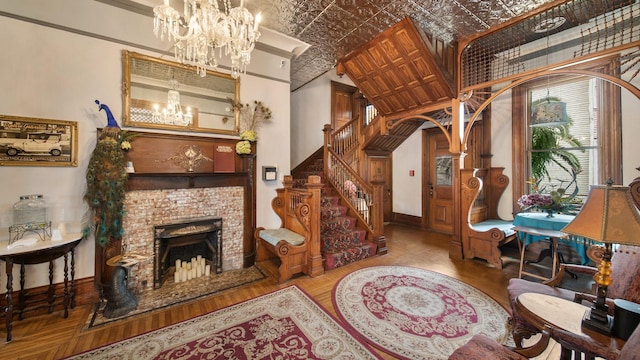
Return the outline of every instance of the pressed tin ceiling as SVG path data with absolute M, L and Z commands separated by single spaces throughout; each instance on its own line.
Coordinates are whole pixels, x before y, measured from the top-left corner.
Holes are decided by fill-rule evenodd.
M 512 18 L 521 15 L 552 1 L 549 0 L 372 0 L 263 0 L 245 2 L 250 10 L 263 12 L 263 25 L 277 31 L 299 39 L 311 45 L 309 49 L 297 58 L 292 60 L 291 69 L 291 90 L 293 91 L 333 68 L 337 60 L 363 45 L 380 33 L 409 16 L 426 32 L 446 42 L 481 32 Z
M 245 6 L 254 14 L 261 11 L 263 16 L 261 25 L 295 38 L 312 46 L 291 62 L 291 91 L 297 89 L 333 68 L 337 60 L 363 45 L 380 33 L 409 16 L 427 33 L 447 42 L 484 31 L 514 17 L 520 16 L 553 0 L 244 0 Z M 152 4 L 160 5 L 163 0 L 100 0 L 117 6 L 127 2 L 136 2 L 138 9 L 152 17 Z M 141 10 L 140 3 L 150 5 Z M 170 1 L 177 4 L 177 0 Z

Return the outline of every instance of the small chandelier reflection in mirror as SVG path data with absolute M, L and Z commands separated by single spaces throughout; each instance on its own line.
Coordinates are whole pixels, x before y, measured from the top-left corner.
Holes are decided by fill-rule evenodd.
M 154 6 L 154 34 L 162 40 L 166 38 L 174 44 L 175 57 L 183 63 L 194 63 L 200 76 L 205 76 L 207 67 L 217 68 L 218 60 L 224 55 L 229 57 L 231 61 L 231 76 L 237 78 L 241 72 L 246 72 L 246 66 L 250 63 L 252 51 L 260 35 L 258 28 L 261 17 L 259 12 L 255 18 L 244 6 L 244 0 L 240 0 L 240 6 L 232 8 L 230 0 L 223 0 L 224 11 L 219 8 L 218 0 L 184 0 L 184 9 L 182 15 L 170 5 L 169 0 L 164 0 L 164 5 Z
M 171 79 L 169 82 L 170 89 L 167 95 L 167 105 L 165 109 L 160 110 L 159 105 L 155 103 L 152 115 L 152 122 L 158 124 L 162 124 L 186 126 L 192 125 L 193 121 L 193 116 L 188 106 L 187 111 L 183 113 L 180 101 L 180 94 L 178 90 L 179 84 L 177 80 Z

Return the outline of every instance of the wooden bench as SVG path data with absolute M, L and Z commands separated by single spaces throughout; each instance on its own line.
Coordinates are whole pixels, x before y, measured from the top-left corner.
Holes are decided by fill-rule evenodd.
M 293 188 L 294 182 L 292 176 L 285 176 L 283 183 L 284 187 L 276 190 L 277 195 L 272 201 L 272 208 L 281 220 L 281 227 L 276 229 L 257 228 L 253 234 L 256 241 L 256 262 L 277 258 L 280 262 L 278 283 L 282 283 L 290 279 L 294 274 L 303 273 L 313 277 L 324 273 L 324 269 L 320 249 L 320 217 L 321 189 L 323 185 L 319 176 L 313 175 L 308 178 L 306 189 Z
M 502 173 L 505 168 L 489 168 L 485 169 L 461 169 L 461 213 L 465 216 L 462 220 L 461 229 L 461 236 L 463 251 L 463 258 L 467 259 L 480 258 L 502 270 L 501 251 L 499 247 L 517 238 L 516 233 L 513 229 L 512 221 L 504 220 L 499 217 L 497 209 L 500 197 L 509 183 L 508 177 Z

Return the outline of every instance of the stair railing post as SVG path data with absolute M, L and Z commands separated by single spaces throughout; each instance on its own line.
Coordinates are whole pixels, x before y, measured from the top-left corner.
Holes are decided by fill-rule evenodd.
M 310 175 L 306 185 L 307 191 L 311 193 L 311 206 L 310 237 L 310 242 L 308 256 L 309 275 L 313 277 L 324 273 L 323 259 L 321 254 L 320 233 L 321 201 L 321 190 L 324 185 L 321 181 L 321 177 L 316 175 Z
M 384 234 L 384 183 L 385 185 L 384 179 L 377 174 L 371 182 L 373 189 L 372 219 L 373 235 L 373 242 L 377 244 L 377 252 L 379 256 L 387 253 L 386 240 Z
M 323 129 L 324 135 L 324 152 L 323 156 L 324 162 L 323 160 L 324 166 L 324 178 L 328 178 L 329 174 L 330 163 L 329 158 L 329 149 L 331 146 L 331 135 L 332 129 L 330 124 L 325 124 Z

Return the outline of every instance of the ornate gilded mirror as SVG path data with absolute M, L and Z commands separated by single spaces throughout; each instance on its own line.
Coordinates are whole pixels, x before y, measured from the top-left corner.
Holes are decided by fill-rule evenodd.
M 229 98 L 239 102 L 239 80 L 233 78 L 229 75 L 208 70 L 206 76 L 202 77 L 191 66 L 148 56 L 124 50 L 122 55 L 123 69 L 123 122 L 124 126 L 183 131 L 237 135 L 239 127 L 239 114 L 232 108 Z

